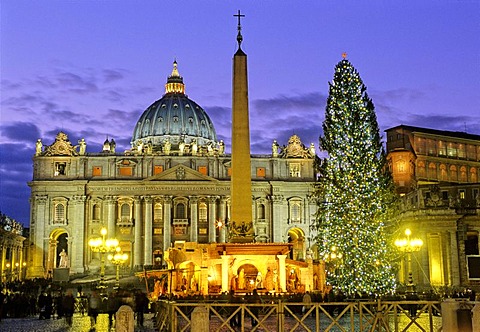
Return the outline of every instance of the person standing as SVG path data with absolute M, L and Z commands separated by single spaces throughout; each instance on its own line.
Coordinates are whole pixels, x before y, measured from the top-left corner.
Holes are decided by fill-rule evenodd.
M 90 316 L 91 324 L 92 329 L 96 324 L 99 311 L 101 303 L 101 298 L 95 289 L 91 294 L 89 298 L 88 305 L 88 315 Z
M 251 323 L 252 327 L 254 327 L 258 325 L 259 310 L 259 306 L 251 306 L 250 309 L 252 313 L 251 318 Z M 251 304 L 257 305 L 261 303 L 261 299 L 257 291 L 257 289 L 254 289 L 252 294 L 248 298 L 247 302 Z
M 73 295 L 71 290 L 68 290 L 64 297 L 62 301 L 63 313 L 64 314 L 67 325 L 71 327 L 73 322 L 73 316 L 75 305 L 75 299 Z
M 141 327 L 143 327 L 144 321 L 144 313 L 147 309 L 149 300 L 148 299 L 145 293 L 140 290 L 138 290 L 135 294 L 135 311 L 137 318 L 137 325 Z

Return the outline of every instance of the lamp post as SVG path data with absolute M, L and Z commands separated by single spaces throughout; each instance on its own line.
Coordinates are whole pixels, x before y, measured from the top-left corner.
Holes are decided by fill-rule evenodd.
M 411 230 L 407 228 L 405 231 L 406 238 L 400 238 L 395 241 L 395 244 L 399 250 L 407 254 L 407 258 L 408 278 L 406 293 L 409 294 L 415 294 L 415 285 L 413 281 L 412 264 L 411 259 L 412 253 L 420 250 L 424 242 L 420 239 L 415 238 L 411 238 Z
M 93 252 L 99 252 L 101 256 L 100 277 L 100 285 L 99 287 L 103 290 L 105 287 L 105 254 L 107 253 L 114 252 L 116 247 L 118 246 L 118 239 L 106 239 L 107 229 L 103 227 L 100 232 L 103 238 L 93 238 L 89 240 L 89 246 Z
M 122 255 L 121 250 L 121 248 L 116 246 L 115 250 L 115 254 L 109 254 L 107 258 L 110 262 L 116 266 L 116 287 L 118 288 L 120 287 L 119 278 L 119 272 L 120 266 L 124 264 L 128 259 L 128 254 L 124 253 Z

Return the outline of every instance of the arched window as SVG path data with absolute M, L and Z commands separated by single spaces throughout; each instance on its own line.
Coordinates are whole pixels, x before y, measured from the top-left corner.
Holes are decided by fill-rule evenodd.
M 425 163 L 423 162 L 419 162 L 417 165 L 418 173 L 419 177 L 424 177 L 426 176 Z
M 178 203 L 176 206 L 176 214 L 175 218 L 178 219 L 184 219 L 186 218 L 185 213 L 185 204 L 183 203 Z
M 55 205 L 54 214 L 54 222 L 57 223 L 64 223 L 65 221 L 65 205 L 62 203 L 58 203 Z
M 436 164 L 434 163 L 430 163 L 428 169 L 428 178 L 432 178 L 435 179 L 436 177 Z
M 440 180 L 444 181 L 448 181 L 448 177 L 447 168 L 445 164 L 441 164 L 440 167 Z
M 456 181 L 454 182 L 458 181 L 458 177 L 457 168 L 455 165 L 451 165 L 453 166 L 450 166 L 450 180 L 452 181 Z
M 156 203 L 154 207 L 154 222 L 161 222 L 163 219 L 163 210 L 162 203 Z
M 101 217 L 100 216 L 100 205 L 98 204 L 94 204 L 93 206 L 93 210 L 92 219 L 95 221 L 99 221 Z
M 289 221 L 292 223 L 300 223 L 302 220 L 301 205 L 301 201 L 299 200 L 293 200 L 289 202 Z
M 470 169 L 470 182 L 476 182 L 478 181 L 477 172 L 476 168 L 472 167 Z
M 463 182 L 467 182 L 467 168 L 465 166 L 461 166 L 460 169 L 460 181 Z
M 199 204 L 199 220 L 203 222 L 206 222 L 207 220 L 207 204 L 203 202 Z
M 265 205 L 263 204 L 259 204 L 258 209 L 258 219 L 265 219 Z
M 124 222 L 129 222 L 130 218 L 130 205 L 125 203 L 121 205 L 121 221 Z

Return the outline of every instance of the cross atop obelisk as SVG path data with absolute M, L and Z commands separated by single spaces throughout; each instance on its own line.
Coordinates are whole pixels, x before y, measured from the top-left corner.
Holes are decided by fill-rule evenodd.
M 243 41 L 243 38 L 241 34 L 241 18 L 246 16 L 243 13 L 242 15 L 239 9 L 238 12 L 239 13 L 232 15 L 238 18 L 238 23 L 237 28 L 238 32 L 237 37 L 237 41 L 240 49 L 241 42 Z

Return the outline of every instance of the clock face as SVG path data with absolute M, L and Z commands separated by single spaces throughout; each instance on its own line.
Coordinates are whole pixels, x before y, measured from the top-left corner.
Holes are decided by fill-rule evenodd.
M 68 149 L 65 143 L 59 143 L 57 147 L 58 152 L 62 153 L 66 153 Z

